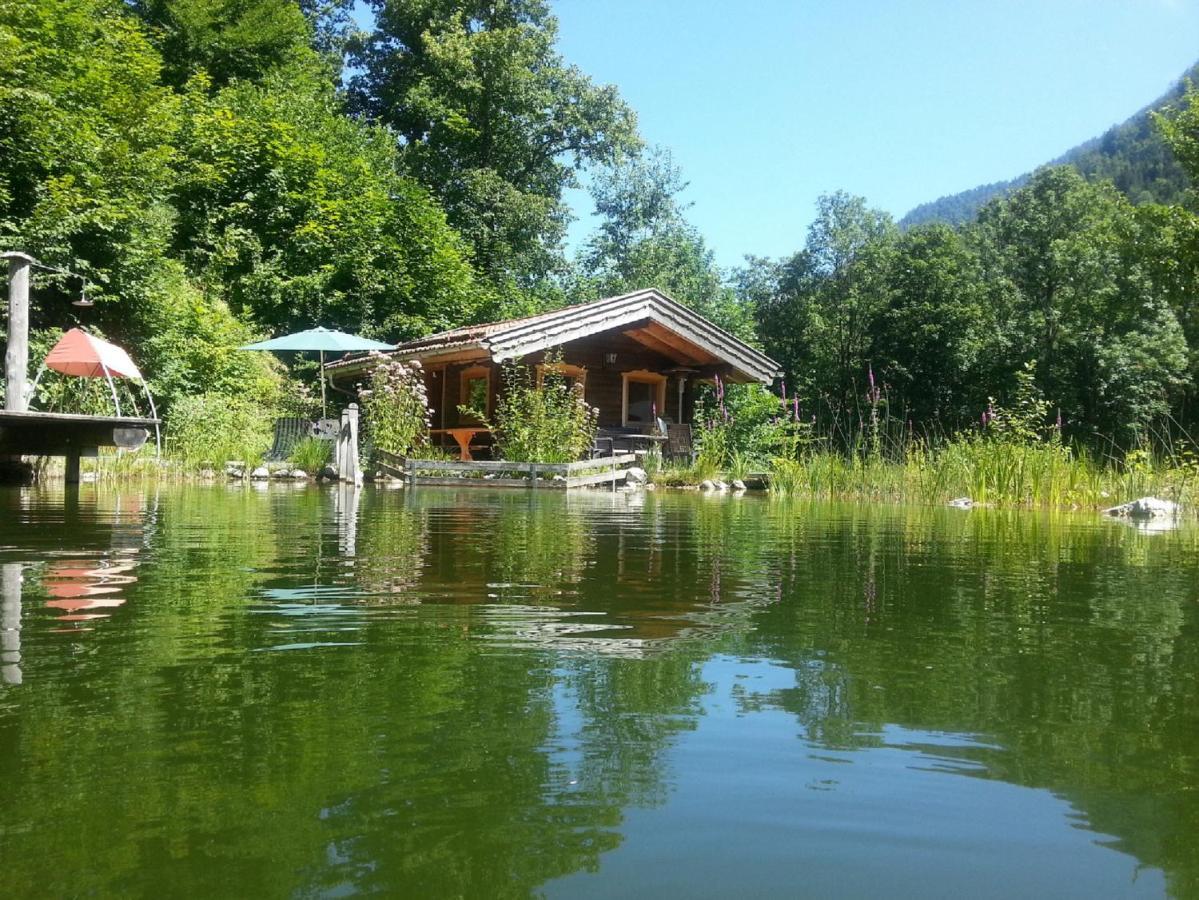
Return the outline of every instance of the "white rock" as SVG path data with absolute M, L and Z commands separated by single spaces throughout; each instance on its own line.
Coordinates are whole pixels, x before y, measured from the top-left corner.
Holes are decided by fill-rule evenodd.
M 297 480 L 306 480 L 310 477 L 306 471 L 297 468 L 290 472 L 290 478 Z
M 264 466 L 259 466 L 251 472 L 250 478 L 254 480 L 264 480 L 270 478 L 270 471 Z
M 647 472 L 642 468 L 634 466 L 626 470 L 625 474 L 626 482 L 630 484 L 643 484 L 647 482 L 648 478 Z
M 968 497 L 959 497 L 949 501 L 947 505 L 953 508 L 968 509 L 973 507 L 973 500 Z
M 716 484 L 711 480 L 703 480 L 699 486 L 702 491 L 710 492 L 716 490 Z
M 646 483 L 643 488 L 648 491 L 652 491 L 656 490 L 656 485 L 652 483 Z
M 722 492 L 728 490 L 728 484 L 722 480 L 715 481 L 715 489 Z
M 739 479 L 737 479 L 732 482 L 731 486 L 734 491 L 741 492 L 747 489 L 745 482 Z
M 1161 518 L 1175 518 L 1179 515 L 1180 509 L 1178 505 L 1172 501 L 1149 496 L 1140 498 L 1130 502 L 1105 510 L 1108 515 L 1119 516 L 1142 519 Z

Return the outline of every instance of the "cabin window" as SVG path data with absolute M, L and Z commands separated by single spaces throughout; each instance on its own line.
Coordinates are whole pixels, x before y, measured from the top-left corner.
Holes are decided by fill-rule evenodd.
M 463 370 L 460 376 L 460 402 L 461 406 L 486 416 L 490 414 L 490 368 L 483 366 L 477 366 Z M 465 422 L 480 422 L 479 416 L 464 412 L 460 412 L 460 419 Z
M 545 374 L 549 372 L 561 376 L 572 389 L 576 384 L 585 387 L 586 383 L 586 371 L 584 367 L 562 363 L 537 364 L 537 384 L 539 388 L 543 384 Z
M 644 371 L 623 373 L 623 384 L 622 421 L 625 426 L 647 426 L 652 424 L 655 415 L 660 416 L 665 415 L 665 399 L 666 377 L 661 374 Z

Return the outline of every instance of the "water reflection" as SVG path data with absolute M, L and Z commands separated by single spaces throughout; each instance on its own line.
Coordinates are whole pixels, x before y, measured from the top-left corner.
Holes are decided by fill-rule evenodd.
M 170 489 L 160 498 L 82 494 L 71 509 L 61 496 L 10 492 L 1 528 L 0 775 L 8 784 L 0 842 L 13 894 L 101 893 L 334 894 L 369 891 L 416 895 L 796 893 L 839 894 L 956 892 L 1001 893 L 1197 893 L 1199 814 L 1199 531 L 1145 534 L 1096 518 L 797 504 L 684 496 L 556 495 L 436 491 L 252 490 L 220 487 Z M 89 633 L 62 616 L 108 615 Z
M 56 621 L 66 631 L 87 630 L 87 622 L 108 617 L 110 610 L 126 603 L 121 590 L 134 582 L 139 553 L 152 530 L 154 514 L 141 494 L 123 495 L 90 491 L 82 498 L 77 487 L 64 491 L 46 493 L 2 491 L 3 513 L 10 527 L 19 531 L 21 543 L 0 547 L 0 557 L 20 557 L 27 547 L 38 552 L 34 559 L 0 562 L 0 680 L 8 684 L 21 684 L 24 679 L 22 668 L 22 630 L 27 592 L 46 610 L 57 610 Z M 80 542 L 78 549 L 60 550 L 64 535 Z M 55 511 L 49 516 L 44 515 L 47 505 Z

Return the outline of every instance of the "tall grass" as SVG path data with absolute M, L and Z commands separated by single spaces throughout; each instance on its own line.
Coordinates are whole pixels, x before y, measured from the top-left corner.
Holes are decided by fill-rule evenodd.
M 1192 456 L 1136 450 L 1119 460 L 1102 460 L 1085 450 L 1075 450 L 1058 443 L 1018 443 L 965 435 L 933 446 L 915 440 L 895 459 L 876 453 L 842 453 L 818 449 L 795 459 L 777 459 L 771 464 L 770 489 L 778 495 L 826 498 L 881 499 L 934 503 L 965 496 L 976 503 L 999 506 L 1089 508 L 1108 506 L 1150 493 L 1183 503 L 1199 501 L 1199 468 Z
M 293 449 L 289 457 L 289 462 L 294 466 L 310 475 L 316 475 L 332 461 L 333 445 L 331 441 L 309 437 L 299 441 Z

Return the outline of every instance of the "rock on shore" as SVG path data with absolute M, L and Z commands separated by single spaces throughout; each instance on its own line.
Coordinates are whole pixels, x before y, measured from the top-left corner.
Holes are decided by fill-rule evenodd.
M 1141 519 L 1164 518 L 1176 518 L 1180 513 L 1180 508 L 1176 502 L 1149 496 L 1138 499 L 1104 510 L 1107 515 Z

